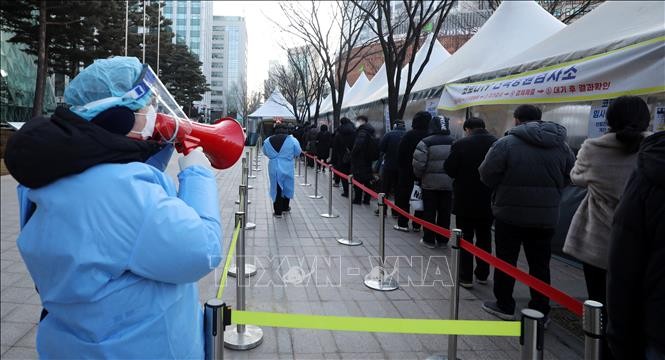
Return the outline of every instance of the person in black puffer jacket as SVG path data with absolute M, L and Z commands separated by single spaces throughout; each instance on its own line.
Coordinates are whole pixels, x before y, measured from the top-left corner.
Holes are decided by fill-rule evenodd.
M 373 177 L 372 166 L 372 162 L 377 159 L 372 159 L 371 152 L 372 142 L 377 141 L 374 137 L 375 131 L 371 124 L 368 123 L 368 118 L 363 115 L 359 115 L 356 120 L 357 130 L 354 144 L 351 153 L 352 157 L 351 162 L 351 171 L 355 179 L 367 187 L 371 186 L 370 184 Z M 369 194 L 363 192 L 359 187 L 354 187 L 355 192 L 353 200 L 353 204 L 369 204 L 371 198 Z
M 400 120 L 397 120 L 394 125 L 393 129 L 385 134 L 380 141 L 379 148 L 380 153 L 383 154 L 383 163 L 381 171 L 381 187 L 386 196 L 395 195 L 398 186 L 397 182 L 398 178 L 398 168 L 397 163 L 398 157 L 399 143 L 406 132 L 404 122 Z M 378 216 L 378 208 L 374 213 Z M 393 211 L 393 216 L 396 216 L 396 212 Z
M 637 168 L 631 176 L 615 212 L 610 247 L 607 293 L 608 327 L 607 333 L 608 343 L 616 359 L 665 359 L 665 332 L 663 327 L 665 322 L 665 231 L 665 131 L 661 131 L 646 138 L 642 143 L 638 156 Z
M 407 212 L 411 211 L 409 202 L 414 182 L 416 178 L 413 171 L 412 160 L 413 162 L 413 154 L 419 142 L 427 136 L 429 124 L 432 117 L 430 112 L 422 111 L 415 114 L 412 123 L 412 129 L 406 132 L 399 144 L 398 156 L 398 160 L 397 164 L 399 173 L 398 184 L 398 188 L 396 196 L 396 205 Z M 409 220 L 405 217 L 399 215 L 398 222 L 394 227 L 395 230 L 404 231 L 408 231 L 408 224 Z M 420 225 L 413 223 L 412 225 L 413 231 L 420 231 Z M 418 217 L 422 217 L 422 211 L 417 211 L 413 214 Z
M 419 142 L 413 155 L 413 163 L 414 175 L 421 180 L 422 195 L 424 206 L 423 219 L 446 229 L 450 229 L 450 220 L 452 196 L 452 179 L 445 173 L 444 164 L 449 155 L 453 139 L 450 135 L 449 124 L 449 119 L 437 116 L 432 119 L 430 126 L 431 134 Z M 429 230 L 424 228 L 424 235 L 420 242 L 424 247 L 432 248 L 447 244 L 448 239 Z
M 471 117 L 464 122 L 463 127 L 466 137 L 456 141 L 451 148 L 451 152 L 444 165 L 447 174 L 453 179 L 453 212 L 456 217 L 456 226 L 462 230 L 463 238 L 473 243 L 475 233 L 475 245 L 480 248 L 490 253 L 492 252 L 491 239 L 491 228 L 493 220 L 491 208 L 491 190 L 481 182 L 478 168 L 483 161 L 491 146 L 497 139 L 486 130 L 484 121 L 479 118 Z M 475 258 L 466 250 L 462 250 L 460 254 L 460 285 L 468 288 L 473 286 L 474 273 L 479 283 L 485 283 L 489 275 L 489 264 L 477 258 L 475 272 L 473 267 Z
M 355 142 L 356 130 L 349 118 L 344 117 L 340 119 L 340 127 L 337 129 L 336 134 L 333 140 L 333 156 L 334 161 L 333 165 L 336 169 L 345 174 L 351 174 L 351 151 Z M 348 197 L 348 181 L 344 179 L 341 179 L 343 192 L 341 195 L 344 197 Z
M 575 156 L 566 142 L 567 131 L 564 127 L 552 122 L 541 121 L 541 110 L 531 105 L 521 105 L 514 112 L 516 127 L 508 131 L 507 135 L 493 144 L 479 169 L 481 181 L 493 191 L 493 199 L 492 208 L 495 219 L 495 244 L 497 257 L 515 266 L 522 245 L 528 262 L 530 274 L 549 284 L 550 276 L 551 241 L 558 223 L 560 198 L 562 189 L 570 183 L 569 175 L 574 163 Z M 501 271 L 494 270 L 494 295 L 498 301 L 485 303 L 482 309 L 503 319 L 514 319 L 515 302 L 512 296 L 515 280 Z M 550 310 L 549 299 L 531 288 L 531 300 L 528 304 L 529 308 L 537 310 L 547 316 Z
M 324 124 L 320 126 L 320 130 L 317 135 L 316 146 L 316 154 L 317 158 L 327 163 L 330 156 L 330 151 L 332 144 L 332 134 L 328 130 L 328 126 Z M 321 166 L 317 164 L 317 169 L 321 169 Z M 325 168 L 323 170 L 325 173 Z

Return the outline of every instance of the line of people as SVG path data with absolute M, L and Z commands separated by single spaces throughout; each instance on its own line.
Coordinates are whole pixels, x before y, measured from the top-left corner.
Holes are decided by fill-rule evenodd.
M 513 112 L 515 126 L 498 139 L 487 131 L 483 119 L 471 116 L 463 123 L 464 137 L 455 141 L 450 134 L 449 120 L 423 111 L 415 114 L 409 131 L 400 120 L 378 141 L 374 137 L 374 130 L 365 116 L 358 116 L 355 124 L 343 117 L 335 134 L 330 134 L 325 126 L 315 135 L 305 132 L 302 138 L 317 156 L 344 173 L 350 173 L 362 184 L 393 197 L 400 208 L 409 212 L 411 194 L 415 183 L 422 188 L 423 209 L 414 211 L 415 216 L 449 229 L 452 213 L 465 239 L 491 254 L 493 225 L 495 256 L 515 266 L 522 248 L 532 275 L 549 284 L 552 240 L 559 225 L 560 205 L 563 189 L 572 185 L 586 188 L 587 193 L 572 219 L 563 251 L 582 261 L 589 298 L 607 305 L 609 324 L 603 359 L 626 359 L 639 352 L 649 360 L 665 353 L 665 332 L 661 331 L 665 318 L 661 310 L 665 304 L 665 198 L 665 131 L 652 135 L 646 131 L 651 117 L 646 103 L 638 97 L 624 96 L 615 100 L 606 111 L 610 131 L 603 136 L 585 141 L 576 157 L 566 141 L 566 127 L 543 119 L 541 110 L 533 105 L 521 105 Z M 514 320 L 516 305 L 513 295 L 515 279 L 495 268 L 493 279 L 494 300 L 481 305 L 484 310 L 504 320 Z M 490 274 L 489 265 L 470 255 L 463 250 L 460 262 L 460 285 L 471 289 L 475 283 L 486 284 Z M 541 312 L 549 319 L 550 305 L 547 297 L 532 289 L 528 306 Z M 448 239 L 426 229 L 420 241 L 426 248 L 446 247 Z M 394 230 L 420 232 L 420 226 L 405 217 L 392 213 L 397 219 Z M 356 187 L 353 204 L 369 204 L 369 196 Z M 349 196 L 347 181 L 342 179 L 342 196 Z

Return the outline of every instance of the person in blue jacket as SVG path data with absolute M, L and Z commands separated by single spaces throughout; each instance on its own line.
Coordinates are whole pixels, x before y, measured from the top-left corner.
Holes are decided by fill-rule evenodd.
M 273 201 L 274 215 L 277 218 L 281 218 L 283 212 L 289 212 L 290 208 L 289 204 L 294 195 L 294 159 L 300 155 L 301 149 L 299 142 L 293 136 L 289 135 L 286 127 L 282 124 L 277 124 L 274 130 L 274 134 L 266 139 L 263 144 L 263 152 L 269 159 L 270 196 Z
M 162 171 L 172 153 L 172 147 L 150 140 L 155 125 L 154 92 L 139 90 L 146 67 L 135 58 L 117 57 L 95 61 L 71 81 L 64 95 L 69 108 L 60 106 L 50 118 L 38 117 L 27 122 L 7 143 L 6 161 L 9 171 L 19 182 L 21 232 L 17 240 L 19 251 L 38 290 L 46 314 L 38 325 L 37 350 L 41 358 L 187 359 L 204 357 L 202 310 L 196 282 L 217 266 L 221 256 L 221 224 L 218 204 L 215 178 L 205 155 L 198 148 L 180 159 L 179 187 Z

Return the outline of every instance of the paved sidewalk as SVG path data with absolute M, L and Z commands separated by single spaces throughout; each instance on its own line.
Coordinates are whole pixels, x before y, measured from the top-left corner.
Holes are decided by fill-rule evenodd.
M 326 219 L 318 215 L 327 212 L 328 172 L 319 178 L 319 193 L 325 197 L 317 200 L 308 198 L 315 189 L 298 185 L 303 178 L 296 178 L 296 196 L 291 203 L 292 211 L 280 219 L 273 218 L 271 202 L 267 194 L 267 159 L 262 157 L 262 169 L 256 179 L 251 180 L 249 220 L 257 224 L 257 229 L 247 231 L 247 253 L 260 270 L 247 290 L 247 310 L 313 314 L 409 318 L 447 319 L 451 284 L 448 261 L 449 249 L 426 249 L 417 244 L 421 234 L 396 232 L 391 227 L 396 221 L 389 216 L 386 220 L 386 253 L 391 264 L 398 262 L 400 289 L 389 292 L 372 291 L 363 285 L 364 277 L 376 263 L 374 258 L 378 253 L 378 217 L 374 215 L 375 204 L 354 206 L 354 237 L 364 241 L 363 246 L 349 247 L 338 244 L 334 239 L 347 236 L 347 199 L 340 197 L 340 188 L 333 188 L 333 208 L 340 218 Z M 421 359 L 433 354 L 444 354 L 447 349 L 447 336 L 343 332 L 294 329 L 264 328 L 264 343 L 250 351 L 225 351 L 228 359 Z M 1 308 L 2 359 L 36 358 L 35 337 L 40 308 L 38 295 L 17 250 L 15 241 L 18 233 L 18 215 L 15 191 L 16 182 L 9 176 L 1 176 L 2 273 Z M 458 357 L 462 359 L 519 359 L 519 338 L 489 337 L 458 337 Z M 226 248 L 230 241 L 240 177 L 240 161 L 235 167 L 217 174 Z M 545 359 L 582 359 L 583 342 L 562 328 L 555 320 L 545 334 Z M 497 320 L 480 309 L 482 301 L 491 298 L 491 282 L 487 285 L 477 285 L 472 290 L 460 289 L 460 319 Z M 585 296 L 584 280 L 580 270 L 554 259 L 551 264 L 553 285 L 579 299 Z M 199 282 L 202 301 L 215 296 L 221 269 L 217 269 Z M 235 281 L 229 277 L 223 300 L 235 307 Z M 518 308 L 528 302 L 528 288 L 518 283 L 515 292 Z M 167 170 L 174 178 L 178 166 L 173 160 Z M 313 172 L 310 167 L 309 182 L 313 184 Z M 527 268 L 523 258 L 519 267 Z M 417 286 L 422 282 L 432 286 Z

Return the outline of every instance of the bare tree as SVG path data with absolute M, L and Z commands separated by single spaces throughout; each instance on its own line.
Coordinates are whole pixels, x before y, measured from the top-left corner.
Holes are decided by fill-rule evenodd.
M 239 117 L 246 121 L 247 116 L 250 112 L 249 111 L 249 102 L 246 83 L 240 82 L 241 83 L 234 82 L 231 87 L 227 101 L 229 112 L 235 111 Z
M 247 111 L 247 116 L 255 111 L 260 107 L 263 100 L 262 94 L 260 92 L 256 92 L 254 91 L 248 100 Z
M 269 78 L 275 86 L 281 93 L 288 104 L 283 104 L 291 111 L 297 122 L 302 122 L 302 86 L 300 78 L 289 62 L 287 65 L 280 64 L 274 67 L 269 74 Z
M 547 11 L 565 24 L 569 24 L 578 18 L 584 15 L 601 3 L 605 0 L 538 0 L 537 2 Z M 503 0 L 481 0 L 493 11 L 497 9 Z
M 319 113 L 326 80 L 324 70 L 319 61 L 317 61 L 318 57 L 314 53 L 309 46 L 303 46 L 287 49 L 283 49 L 287 51 L 288 63 L 291 70 L 298 78 L 301 88 L 300 110 L 301 114 L 300 121 L 316 119 Z M 314 106 L 314 111 L 312 114 L 312 106 Z
M 335 122 L 339 121 L 347 76 L 350 71 L 356 68 L 362 59 L 353 55 L 353 50 L 357 47 L 362 28 L 367 22 L 367 16 L 358 8 L 348 1 L 324 2 L 312 1 L 309 7 L 303 8 L 295 2 L 281 2 L 280 7 L 284 15 L 279 22 L 273 21 L 281 30 L 298 38 L 311 48 L 318 56 L 324 69 L 323 73 L 330 87 L 333 109 L 333 115 Z M 328 24 L 324 24 L 319 17 L 319 8 L 321 4 L 332 4 L 332 21 Z M 285 18 L 286 22 L 282 23 Z
M 387 78 L 389 115 L 391 123 L 402 118 L 406 109 L 411 91 L 430 58 L 435 42 L 439 40 L 434 36 L 426 43 L 425 39 L 428 32 L 438 34 L 447 16 L 452 8 L 454 1 L 450 0 L 436 1 L 402 0 L 401 4 L 403 8 L 401 12 L 393 14 L 392 2 L 388 0 L 374 1 L 367 1 L 351 0 L 355 7 L 359 9 L 367 15 L 373 32 L 375 33 L 383 51 L 385 69 Z M 415 54 L 421 46 L 427 46 L 427 52 L 423 62 L 414 67 Z M 406 67 L 406 79 L 402 80 L 402 66 Z M 403 94 L 400 98 L 400 83 L 404 84 Z

